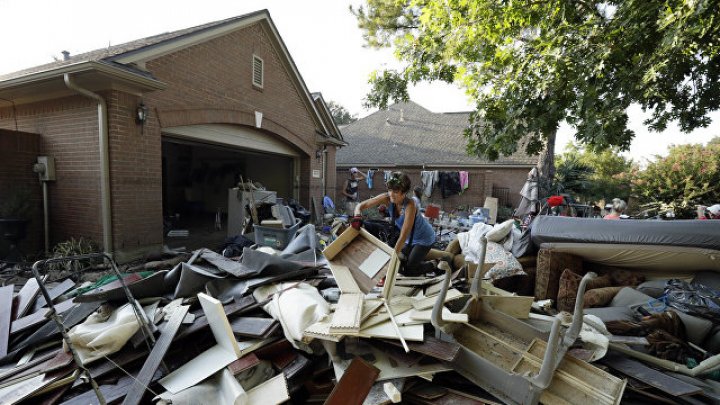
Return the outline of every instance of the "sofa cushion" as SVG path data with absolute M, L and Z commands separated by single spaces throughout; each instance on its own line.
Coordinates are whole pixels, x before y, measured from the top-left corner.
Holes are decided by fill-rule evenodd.
M 558 295 L 557 296 L 557 309 L 563 311 L 573 312 L 577 296 L 578 290 L 582 278 L 583 277 L 569 269 L 565 269 L 560 278 Z M 586 287 L 586 293 L 591 290 L 596 288 L 611 287 L 611 282 L 608 276 L 601 276 L 589 281 Z
M 580 257 L 567 253 L 555 252 L 550 249 L 542 249 L 538 252 L 537 261 L 535 291 L 535 298 L 539 300 L 548 299 L 557 300 L 560 277 L 564 269 L 569 269 L 574 272 L 579 274 L 583 272 L 582 261 Z
M 498 279 L 520 275 L 526 275 L 517 259 L 508 251 L 507 251 L 498 243 L 488 241 L 485 259 L 485 263 L 496 263 L 486 274 L 484 278 L 488 278 L 493 281 Z
M 614 297 L 623 287 L 604 287 L 600 288 L 592 289 L 585 292 L 584 297 L 583 303 L 585 308 L 600 307 L 605 307 L 611 302 Z

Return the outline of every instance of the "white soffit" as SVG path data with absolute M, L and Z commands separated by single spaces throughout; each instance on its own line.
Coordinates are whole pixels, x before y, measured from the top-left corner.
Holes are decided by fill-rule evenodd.
M 204 124 L 200 125 L 181 126 L 165 128 L 162 131 L 164 135 L 210 143 L 238 147 L 251 150 L 271 153 L 294 157 L 300 157 L 299 153 L 289 144 L 278 138 L 270 134 L 248 127 L 236 125 L 224 124 Z

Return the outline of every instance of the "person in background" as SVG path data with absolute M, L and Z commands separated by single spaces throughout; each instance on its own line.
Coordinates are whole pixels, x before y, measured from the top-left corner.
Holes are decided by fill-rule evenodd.
M 603 219 L 610 220 L 616 220 L 620 219 L 627 207 L 627 203 L 623 200 L 615 197 L 612 201 L 612 208 L 611 213 L 606 215 Z
M 346 212 L 349 216 L 354 212 L 357 204 L 359 194 L 358 193 L 358 186 L 360 180 L 366 179 L 366 176 L 355 167 L 352 167 L 349 171 L 349 177 L 346 181 L 344 186 L 341 192 L 345 197 L 345 204 Z
M 412 183 L 407 175 L 401 172 L 393 172 L 386 183 L 388 192 L 361 202 L 355 207 L 354 215 L 361 216 L 362 210 L 384 204 L 388 206 L 392 224 L 400 229 L 400 234 L 394 248 L 403 265 L 400 272 L 406 276 L 418 276 L 435 271 L 435 265 L 431 262 L 424 260 L 432 245 L 435 241 L 435 233 L 432 227 L 420 213 L 417 205 L 413 198 L 407 196 Z
M 418 186 L 415 186 L 413 190 L 413 194 L 414 194 L 412 198 L 415 202 L 417 206 L 418 210 L 422 210 L 421 198 L 422 196 L 422 187 Z

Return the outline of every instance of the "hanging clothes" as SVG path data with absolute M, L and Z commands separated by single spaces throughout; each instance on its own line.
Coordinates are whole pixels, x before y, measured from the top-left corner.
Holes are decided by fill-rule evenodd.
M 387 183 L 390 179 L 392 175 L 392 171 L 388 170 L 384 170 L 384 182 Z
M 464 192 L 469 186 L 469 173 L 466 171 L 458 171 L 459 175 L 461 188 Z
M 368 169 L 367 175 L 366 178 L 366 182 L 369 190 L 373 188 L 373 177 L 376 171 L 372 169 Z
M 421 179 L 424 197 L 431 197 L 432 192 L 433 188 L 438 181 L 439 177 L 439 173 L 436 169 L 435 171 L 421 171 Z
M 439 185 L 441 190 L 441 194 L 442 198 L 446 198 L 450 196 L 459 194 L 462 190 L 460 183 L 460 177 L 459 172 L 455 171 L 456 172 L 439 172 Z

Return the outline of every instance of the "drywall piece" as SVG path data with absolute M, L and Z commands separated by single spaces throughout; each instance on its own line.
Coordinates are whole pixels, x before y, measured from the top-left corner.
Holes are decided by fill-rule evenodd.
M 374 347 L 371 350 L 376 362 L 372 364 L 381 371 L 376 381 L 384 381 L 415 376 L 431 378 L 433 374 L 446 371 L 452 370 L 452 366 L 438 362 L 436 363 L 429 363 L 419 364 L 416 360 L 417 356 L 413 356 L 412 360 L 404 361 L 397 357 L 393 357 L 392 360 L 390 355 L 386 352 Z
M 170 319 L 164 328 L 160 337 L 156 342 L 151 352 L 140 371 L 137 375 L 132 386 L 124 400 L 123 405 L 136 405 L 140 403 L 147 387 L 160 364 L 188 311 L 189 306 L 178 306 L 174 311 Z
M 432 308 L 436 301 L 437 301 L 437 297 L 424 297 L 426 298 L 415 299 L 412 304 L 415 309 L 419 311 L 426 310 Z M 464 295 L 456 289 L 450 289 L 447 293 L 444 301 L 445 303 L 462 297 Z
M 391 321 L 386 321 L 386 322 L 366 328 L 362 328 L 359 334 L 361 337 L 394 339 L 401 339 L 398 335 L 397 330 L 399 329 L 403 339 L 407 341 L 423 342 L 424 336 L 423 325 L 398 326 L 396 330 Z
M 448 308 L 443 307 L 442 314 L 442 320 L 446 322 L 455 323 L 467 323 L 469 320 L 469 315 L 462 313 L 455 313 L 451 312 Z M 414 309 L 408 312 L 410 319 L 423 322 L 430 322 L 432 310 L 425 310 L 419 311 Z
M 351 333 L 357 333 L 360 329 L 360 322 L 363 305 L 363 294 L 341 294 L 335 311 L 332 318 L 330 329 L 330 333 L 342 333 L 346 332 Z
M 370 278 L 374 278 L 375 276 L 389 260 L 390 260 L 391 256 L 383 250 L 379 248 L 377 248 L 360 264 L 359 269 L 366 275 Z
M 334 277 L 338 287 L 342 293 L 360 293 L 361 291 L 352 275 L 349 268 L 346 266 L 330 263 L 329 262 L 329 266 Z
M 248 405 L 277 405 L 289 400 L 289 392 L 287 386 L 287 382 L 283 373 L 280 374 L 248 391 L 247 390 Z
M 355 357 L 343 374 L 325 402 L 325 405 L 361 405 L 372 387 L 375 381 L 380 373 L 379 369 L 369 364 L 359 357 Z
M 206 294 L 201 293 L 197 295 L 217 344 L 201 354 L 160 380 L 160 384 L 173 394 L 198 383 L 215 373 L 243 355 L 243 353 L 236 340 L 225 313 L 221 302 Z
M 0 288 L 0 357 L 4 357 L 7 353 L 9 340 L 9 336 L 11 332 L 11 328 L 12 306 L 14 290 L 14 285 L 11 284 Z

